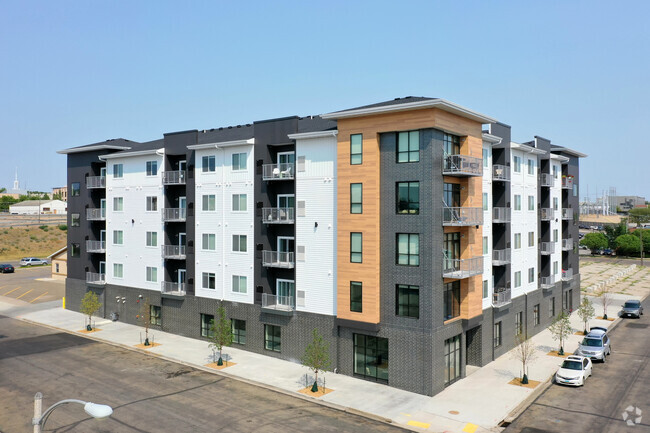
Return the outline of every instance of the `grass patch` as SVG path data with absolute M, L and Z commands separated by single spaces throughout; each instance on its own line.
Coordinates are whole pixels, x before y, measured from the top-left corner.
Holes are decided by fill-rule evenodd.
M 47 232 L 37 227 L 29 228 L 17 227 L 0 231 L 0 261 L 3 262 L 13 260 L 18 260 L 24 257 L 35 257 L 44 258 L 65 246 L 67 242 L 67 232 L 65 231 L 48 229 Z

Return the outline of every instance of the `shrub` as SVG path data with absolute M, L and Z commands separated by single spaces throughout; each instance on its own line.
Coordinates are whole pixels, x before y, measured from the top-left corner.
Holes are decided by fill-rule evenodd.
M 48 231 L 48 227 L 46 225 L 42 225 L 38 227 L 40 228 L 40 229 L 44 231 Z
M 67 226 L 66 224 L 65 224 L 58 225 L 58 227 L 61 231 L 65 231 L 67 230 Z

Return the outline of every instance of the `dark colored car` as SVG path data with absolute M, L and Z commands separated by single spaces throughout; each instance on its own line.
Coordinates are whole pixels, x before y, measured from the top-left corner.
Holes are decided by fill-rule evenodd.
M 643 308 L 639 300 L 630 300 L 625 302 L 620 313 L 621 317 L 635 317 L 639 318 L 643 313 Z
M 14 267 L 10 264 L 0 264 L 0 273 L 13 273 L 14 271 Z

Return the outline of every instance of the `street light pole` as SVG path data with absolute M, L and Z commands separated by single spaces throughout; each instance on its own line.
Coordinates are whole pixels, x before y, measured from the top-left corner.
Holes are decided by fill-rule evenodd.
M 37 392 L 34 397 L 34 416 L 32 420 L 33 429 L 33 433 L 41 433 L 44 425 L 48 417 L 54 409 L 64 404 L 71 403 L 75 403 L 82 404 L 86 413 L 96 419 L 103 419 L 108 417 L 113 413 L 113 409 L 109 406 L 75 399 L 68 399 L 62 400 L 52 405 L 42 414 L 42 393 Z

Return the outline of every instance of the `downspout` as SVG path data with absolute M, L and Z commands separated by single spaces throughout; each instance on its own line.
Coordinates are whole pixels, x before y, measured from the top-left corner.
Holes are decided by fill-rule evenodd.
M 226 242 L 225 237 L 225 186 L 224 181 L 225 159 L 225 152 L 223 148 L 218 145 L 215 145 L 215 148 L 222 151 L 221 177 L 222 195 L 222 225 L 222 246 L 221 250 L 222 266 L 222 284 L 221 297 L 220 301 L 223 303 L 224 299 L 225 287 L 225 254 L 224 254 Z

